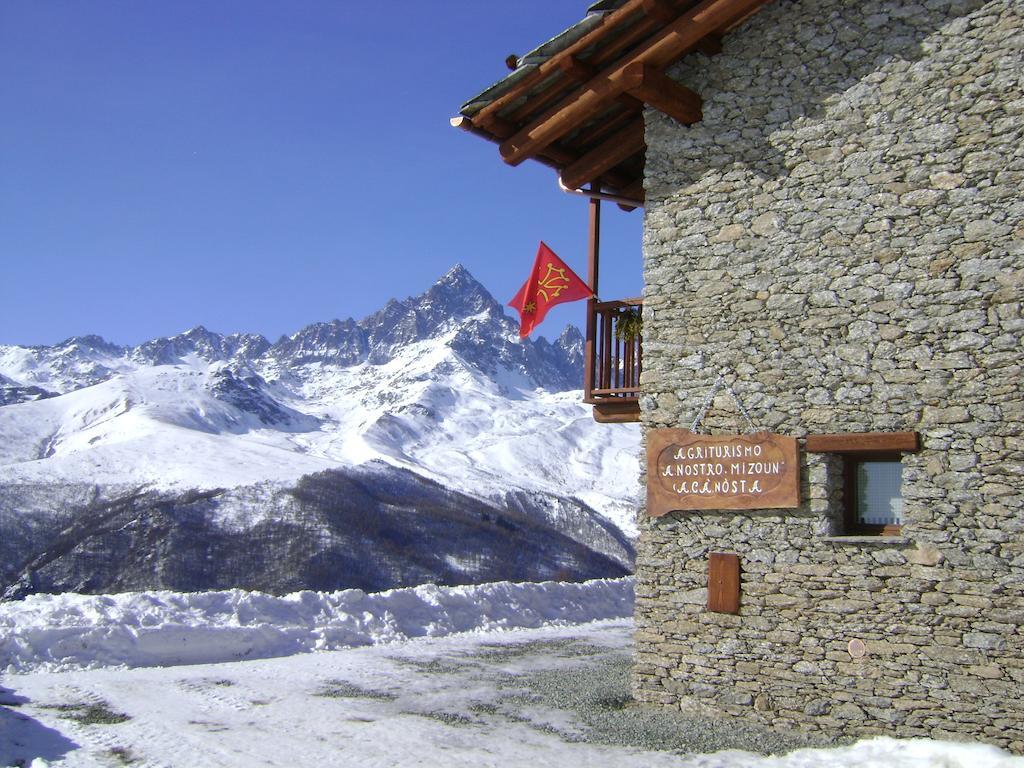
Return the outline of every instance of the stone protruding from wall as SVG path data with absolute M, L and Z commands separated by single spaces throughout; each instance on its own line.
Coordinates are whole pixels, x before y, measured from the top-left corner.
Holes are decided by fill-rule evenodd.
M 645 428 L 688 427 L 722 369 L 759 428 L 801 438 L 810 433 L 918 431 L 922 450 L 903 456 L 903 524 L 899 538 L 843 537 L 841 455 L 802 454 L 802 505 L 795 510 L 678 512 L 641 522 L 637 577 L 637 659 L 633 685 L 638 699 L 686 709 L 725 712 L 779 726 L 852 734 L 979 738 L 1024 753 L 1024 344 L 1024 5 L 1018 0 L 847 3 L 776 0 L 727 37 L 718 57 L 690 56 L 670 73 L 704 98 L 704 121 L 688 128 L 647 110 L 643 420 Z M 707 554 L 729 551 L 740 556 L 742 594 L 738 616 L 706 611 Z M 703 425 L 710 432 L 735 433 L 745 429 L 733 402 L 721 396 L 712 403 Z

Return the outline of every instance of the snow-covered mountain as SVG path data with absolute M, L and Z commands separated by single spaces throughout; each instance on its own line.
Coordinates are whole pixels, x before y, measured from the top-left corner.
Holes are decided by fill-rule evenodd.
M 152 340 L 135 347 L 120 347 L 94 335 L 73 337 L 51 347 L 0 346 L 0 385 L 34 387 L 53 394 L 63 394 L 154 366 L 229 364 L 238 370 L 266 371 L 277 377 L 297 366 L 316 364 L 346 368 L 362 364 L 381 365 L 409 355 L 409 346 L 433 341 L 433 346 L 444 346 L 458 354 L 467 365 L 492 377 L 503 369 L 519 374 L 518 384 L 558 391 L 580 387 L 583 339 L 574 327 L 569 325 L 553 345 L 544 339 L 519 343 L 514 323 L 484 287 L 461 265 L 455 266 L 422 295 L 400 301 L 391 299 L 384 308 L 358 322 L 351 319 L 312 324 L 272 344 L 259 334 L 236 333 L 225 336 L 199 326 L 176 336 Z
M 0 346 L 0 526 L 8 526 L 33 504 L 43 516 L 53 505 L 55 486 L 85 500 L 87 487 L 101 486 L 100 499 L 111 502 L 142 487 L 156 506 L 187 490 L 218 491 L 210 525 L 244 518 L 248 526 L 289 515 L 280 495 L 295 490 L 303 477 L 320 473 L 344 485 L 363 464 L 377 473 L 407 473 L 486 507 L 488 515 L 525 515 L 628 567 L 632 547 L 614 526 L 631 534 L 639 487 L 637 479 L 639 432 L 631 425 L 597 425 L 581 402 L 582 338 L 572 325 L 555 341 L 519 341 L 516 324 L 467 270 L 457 265 L 421 296 L 395 301 L 360 321 L 348 319 L 310 325 L 274 343 L 253 334 L 218 335 L 201 327 L 132 347 L 120 347 L 95 336 L 75 337 L 51 347 Z

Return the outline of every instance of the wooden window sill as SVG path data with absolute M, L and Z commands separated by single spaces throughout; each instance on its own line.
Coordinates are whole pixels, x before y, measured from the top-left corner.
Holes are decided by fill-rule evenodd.
M 911 544 L 910 539 L 902 535 L 854 535 L 841 535 L 820 537 L 816 540 L 830 543 L 851 544 L 862 544 L 887 545 L 891 546 L 896 545 L 902 545 Z

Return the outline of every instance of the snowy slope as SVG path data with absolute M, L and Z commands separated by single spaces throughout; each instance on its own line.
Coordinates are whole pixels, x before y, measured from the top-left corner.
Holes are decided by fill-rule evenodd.
M 271 481 L 286 484 L 312 472 L 379 459 L 478 497 L 500 502 L 525 496 L 576 497 L 633 534 L 633 516 L 639 496 L 638 474 L 639 430 L 633 425 L 597 425 L 577 392 L 567 389 L 580 379 L 581 339 L 570 329 L 554 345 L 542 340 L 519 344 L 514 323 L 466 270 L 457 266 L 422 296 L 394 302 L 362 321 L 337 321 L 309 326 L 273 345 L 255 335 L 220 336 L 201 328 L 131 348 L 120 348 L 96 337 L 79 337 L 50 348 L 0 347 L 0 380 L 11 394 L 0 413 L 0 484 L 35 482 L 145 484 L 164 489 L 229 488 Z
M 265 424 L 265 417 L 220 398 L 212 389 L 221 379 L 222 363 L 210 363 L 194 358 L 185 364 L 143 367 L 61 396 L 0 408 L 0 482 L 83 482 L 136 484 L 148 483 L 165 488 L 236 486 L 264 480 L 287 479 L 328 468 L 334 462 L 306 457 L 287 440 L 296 431 L 318 429 L 317 418 L 277 405 L 280 417 L 274 425 Z

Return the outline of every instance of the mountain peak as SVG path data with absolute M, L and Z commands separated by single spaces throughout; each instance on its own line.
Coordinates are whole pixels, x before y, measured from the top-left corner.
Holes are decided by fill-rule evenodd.
M 564 347 L 578 343 L 584 340 L 582 333 L 575 325 L 568 323 L 558 338 L 556 343 Z
M 433 286 L 420 296 L 415 297 L 414 301 L 419 301 L 425 298 L 442 293 L 446 295 L 458 295 L 464 297 L 470 295 L 483 296 L 493 302 L 493 298 L 484 287 L 461 263 L 457 263 L 435 282 Z
M 87 352 L 104 353 L 114 355 L 120 355 L 123 351 L 123 349 L 99 336 L 94 334 L 86 334 L 88 335 L 74 336 L 54 345 L 53 349 L 58 349 L 77 350 L 81 352 Z M 47 347 L 40 347 L 41 350 Z
M 468 280 L 475 282 L 475 279 L 464 265 L 460 263 L 457 263 L 447 271 L 436 283 L 457 282 Z
M 447 303 L 456 298 L 459 304 L 473 304 L 477 307 L 474 311 L 480 311 L 484 305 L 498 304 L 486 289 L 461 263 L 457 263 L 435 282 L 433 286 L 424 293 L 412 300 L 417 304 L 421 304 L 426 300 L 444 298 Z
M 208 330 L 203 325 L 198 325 L 188 330 L 170 337 L 163 337 L 146 342 L 134 348 L 130 354 L 134 359 L 155 364 L 177 364 L 188 354 L 194 354 L 210 362 L 225 359 L 224 337 Z

